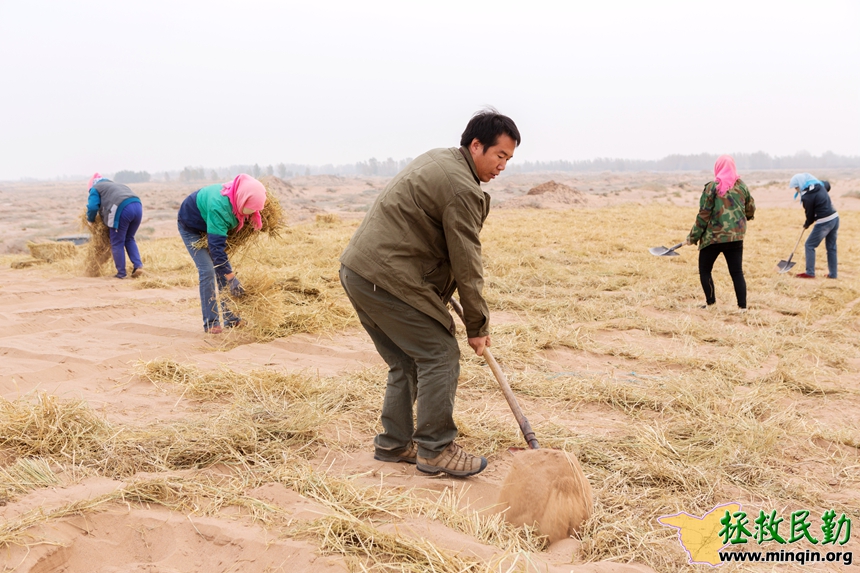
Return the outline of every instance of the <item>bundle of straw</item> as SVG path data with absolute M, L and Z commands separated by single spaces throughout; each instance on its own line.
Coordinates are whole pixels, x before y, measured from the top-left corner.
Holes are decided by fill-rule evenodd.
M 75 246 L 69 242 L 59 242 L 52 241 L 40 243 L 28 242 L 27 246 L 33 258 L 44 260 L 48 262 L 53 262 L 74 256 L 75 252 Z
M 95 222 L 90 225 L 86 217 L 86 211 L 81 215 L 81 229 L 90 232 L 92 236 L 90 240 L 87 244 L 84 267 L 85 276 L 94 277 L 101 276 L 101 267 L 112 258 L 110 238 L 110 228 L 104 224 L 100 214 L 96 215 Z
M 273 238 L 279 237 L 283 225 L 284 211 L 276 195 L 267 187 L 267 198 L 265 206 L 260 212 L 262 223 L 262 228 L 258 231 L 250 224 L 244 224 L 240 230 L 233 229 L 228 233 L 226 243 L 226 251 L 229 256 L 253 244 L 263 234 Z M 200 240 L 196 241 L 193 246 L 198 249 L 208 248 L 208 241 L 206 235 L 202 235 Z

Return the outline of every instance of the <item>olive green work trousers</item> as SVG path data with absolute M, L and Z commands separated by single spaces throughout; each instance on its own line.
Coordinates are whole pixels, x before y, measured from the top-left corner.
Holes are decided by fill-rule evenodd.
M 414 308 L 341 264 L 340 273 L 341 283 L 363 326 L 373 341 L 378 352 L 388 365 L 389 369 L 381 417 L 382 432 L 376 436 L 374 443 L 377 451 L 396 452 L 408 446 L 412 440 L 418 444 L 418 456 L 433 459 L 457 437 L 457 428 L 452 417 L 459 374 L 460 351 L 455 337 L 436 320 Z M 413 405 L 417 413 L 413 418 Z

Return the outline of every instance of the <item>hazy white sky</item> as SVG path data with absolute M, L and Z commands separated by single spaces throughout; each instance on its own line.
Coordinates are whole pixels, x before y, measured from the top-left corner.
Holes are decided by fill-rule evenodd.
M 618 157 L 652 160 L 672 153 L 737 152 L 860 154 L 860 4 L 857 0 L 755 1 L 577 1 L 435 0 L 431 2 L 149 0 L 145 2 L 57 0 L 0 0 L 0 180 L 128 169 L 155 172 L 199 165 L 213 167 L 250 163 L 349 163 L 370 158 L 413 157 L 431 148 L 455 145 L 472 112 L 489 103 L 516 120 L 524 140 L 513 161 Z

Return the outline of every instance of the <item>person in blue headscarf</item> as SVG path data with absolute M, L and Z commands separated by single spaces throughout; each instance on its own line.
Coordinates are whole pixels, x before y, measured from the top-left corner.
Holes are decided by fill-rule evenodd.
M 815 278 L 815 250 L 824 239 L 826 248 L 828 269 L 827 278 L 837 279 L 837 233 L 839 226 L 839 218 L 838 213 L 834 208 L 828 194 L 829 188 L 826 184 L 806 172 L 792 176 L 789 187 L 795 190 L 795 199 L 799 195 L 806 214 L 804 229 L 814 224 L 814 227 L 805 244 L 805 252 L 806 268 L 805 272 L 797 274 L 797 278 Z

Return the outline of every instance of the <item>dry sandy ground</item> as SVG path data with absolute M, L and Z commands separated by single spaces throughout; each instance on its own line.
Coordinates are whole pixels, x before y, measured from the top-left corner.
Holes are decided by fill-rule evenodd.
M 154 420 L 179 420 L 190 413 L 190 402 L 162 392 L 130 372 L 135 361 L 169 357 L 205 368 L 226 364 L 237 370 L 267 368 L 285 371 L 313 370 L 322 376 L 360 370 L 382 362 L 363 332 L 351 331 L 329 339 L 302 334 L 264 344 L 246 344 L 221 352 L 200 332 L 196 292 L 191 289 L 136 290 L 129 283 L 98 278 L 60 278 L 39 269 L 12 270 L 0 267 L 0 318 L 4 327 L 0 340 L 0 392 L 10 401 L 31 392 L 44 391 L 64 399 L 82 399 L 115 422 L 137 424 Z M 346 564 L 340 558 L 320 556 L 317 547 L 307 542 L 280 539 L 248 520 L 186 516 L 157 507 L 146 508 L 118 505 L 104 511 L 53 521 L 33 532 L 59 545 L 39 545 L 25 551 L 20 548 L 3 548 L 0 559 L 6 570 L 39 573 L 52 571 L 85 572 L 141 571 L 167 573 L 178 571 L 347 571 Z M 383 479 L 387 485 L 443 491 L 446 487 L 464 496 L 464 502 L 478 508 L 494 504 L 511 460 L 500 459 L 476 478 L 467 481 L 422 476 L 414 467 L 374 461 L 370 447 L 360 453 L 324 455 L 313 462 L 318 469 L 347 475 L 366 474 L 362 482 L 368 485 Z M 0 508 L 0 519 L 11 519 L 37 506 L 48 510 L 73 501 L 97 497 L 122 487 L 125 483 L 104 478 L 88 478 L 74 486 L 37 490 Z M 312 520 L 328 513 L 325 508 L 280 485 L 270 484 L 247 494 L 285 509 L 295 521 Z M 502 552 L 444 527 L 417 521 L 408 526 L 440 547 L 488 559 Z M 577 542 L 557 542 L 548 553 L 534 558 L 544 571 L 621 572 L 650 571 L 644 566 L 606 564 L 567 567 Z M 598 423 L 581 418 L 582 424 Z
M 160 391 L 131 372 L 135 361 L 169 357 L 207 369 L 226 363 L 236 369 L 268 368 L 291 371 L 316 371 L 323 375 L 355 371 L 382 364 L 365 333 L 355 330 L 328 337 L 298 335 L 265 343 L 243 344 L 221 351 L 201 331 L 196 288 L 138 290 L 129 281 L 61 276 L 47 268 L 12 270 L 6 263 L 0 270 L 0 393 L 9 401 L 40 390 L 67 399 L 82 399 L 114 421 L 133 423 L 180 419 L 189 413 L 189 401 Z M 106 510 L 51 521 L 34 532 L 55 544 L 0 549 L 2 571 L 51 572 L 307 571 L 317 573 L 348 570 L 342 558 L 322 555 L 312 542 L 280 538 L 246 518 L 191 517 L 156 506 L 114 504 Z M 516 204 L 542 208 L 565 207 L 525 193 L 536 184 L 552 179 L 584 192 L 589 207 L 626 202 L 666 202 L 695 207 L 706 173 L 674 174 L 518 174 L 501 178 L 488 186 L 497 205 Z M 79 186 L 68 183 L 1 183 L 0 252 L 22 252 L 26 240 L 39 240 L 75 232 L 86 197 L 83 181 Z M 365 481 L 431 489 L 464 491 L 464 500 L 478 508 L 493 504 L 511 461 L 497 458 L 485 472 L 468 481 L 423 477 L 412 468 L 373 461 L 370 444 L 363 452 L 324 455 L 313 462 L 330 473 L 366 474 Z M 300 177 L 278 190 L 294 222 L 322 211 L 361 214 L 386 183 L 378 178 Z M 139 235 L 142 240 L 175 234 L 175 212 L 184 197 L 203 183 L 134 185 L 145 203 L 145 219 Z M 48 509 L 113 491 L 123 483 L 90 476 L 69 487 L 40 488 L 0 508 L 0 520 L 8 520 L 34 507 Z M 537 571 L 607 572 L 648 571 L 647 566 L 607 563 L 570 565 L 578 542 L 570 540 L 554 544 L 547 553 L 533 557 Z M 489 559 L 500 550 L 443 527 L 419 522 L 409 524 L 415 536 L 429 538 L 441 547 Z M 576 369 L 627 372 L 636 369 L 641 376 L 656 372 L 620 356 L 610 359 L 558 352 L 547 357 L 558 371 Z M 289 512 L 296 521 L 312 520 L 326 513 L 326 509 L 285 487 L 273 484 L 250 493 Z M 791 205 L 791 192 L 785 187 L 791 173 L 764 172 L 746 176 L 759 207 Z M 860 209 L 860 199 L 843 196 L 860 190 L 860 173 L 833 173 L 835 202 L 840 210 Z M 585 411 L 574 423 L 598 427 L 612 425 L 604 411 L 590 416 Z M 505 324 L 505 313 L 496 313 L 495 324 Z M 860 418 L 860 410 L 844 414 Z

